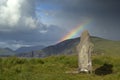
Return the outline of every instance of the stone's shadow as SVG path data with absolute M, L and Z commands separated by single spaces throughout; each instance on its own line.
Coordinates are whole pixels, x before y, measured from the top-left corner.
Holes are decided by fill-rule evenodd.
M 111 74 L 113 72 L 112 67 L 113 69 L 113 65 L 111 64 L 104 63 L 104 65 L 96 69 L 95 72 L 96 75 L 104 75 Z

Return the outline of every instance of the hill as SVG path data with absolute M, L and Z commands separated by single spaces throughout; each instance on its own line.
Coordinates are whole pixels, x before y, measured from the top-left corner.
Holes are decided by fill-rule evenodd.
M 15 55 L 16 53 L 12 50 L 8 48 L 0 48 L 0 56 L 4 57 L 11 56 Z
M 94 53 L 105 55 L 115 55 L 113 56 L 118 55 L 116 56 L 120 55 L 120 41 L 115 41 L 104 39 L 100 38 L 102 39 L 94 37 L 93 36 L 92 40 L 95 46 L 94 49 Z
M 79 42 L 80 42 L 80 38 L 74 38 L 76 39 L 72 39 L 66 40 L 55 45 L 49 46 L 45 48 L 44 48 L 41 50 L 34 51 L 33 53 L 23 53 L 16 56 L 29 57 L 45 57 L 53 55 L 57 55 L 66 54 L 64 55 L 70 54 L 68 55 L 73 54 L 77 54 L 76 51 L 76 47 Z M 97 37 L 91 37 L 91 39 L 94 44 L 94 54 L 106 54 L 110 55 L 109 54 L 117 55 L 119 54 L 120 56 L 120 41 L 114 41 L 101 38 Z
M 53 45 L 46 47 L 41 50 L 34 51 L 32 54 L 32 52 L 28 53 L 23 53 L 17 54 L 17 56 L 22 57 L 45 57 L 53 55 L 66 54 L 73 54 L 74 51 L 75 53 L 75 46 L 79 43 L 80 39 L 81 38 L 74 38 L 76 39 L 72 39 L 66 40 L 55 45 Z

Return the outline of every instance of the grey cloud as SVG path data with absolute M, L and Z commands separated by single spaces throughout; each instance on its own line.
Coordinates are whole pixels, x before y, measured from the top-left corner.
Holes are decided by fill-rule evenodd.
M 0 32 L 0 37 L 1 35 L 0 40 L 0 42 L 4 42 L 5 43 L 0 46 L 1 47 L 7 46 L 10 47 L 11 44 L 11 48 L 13 49 L 15 48 L 16 50 L 15 46 L 15 44 L 17 48 L 23 46 L 29 46 L 33 45 L 31 46 L 40 45 L 44 45 L 46 46 L 51 44 L 55 44 L 63 34 L 62 29 L 60 27 L 53 25 L 51 25 L 46 27 L 44 25 L 43 29 L 41 27 L 41 30 L 37 28 L 36 30 L 30 30 L 26 31 L 28 30 L 20 31 L 4 32 Z M 45 30 L 47 32 L 43 33 L 39 32 L 42 30 Z

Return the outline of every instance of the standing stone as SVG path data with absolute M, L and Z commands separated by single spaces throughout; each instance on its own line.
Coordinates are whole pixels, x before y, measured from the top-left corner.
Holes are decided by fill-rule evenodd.
M 90 36 L 87 30 L 83 31 L 83 32 L 81 36 L 80 42 L 77 47 L 78 57 L 78 62 L 79 72 L 85 72 L 90 73 L 88 72 L 92 73 L 92 66 L 91 53 L 93 49 L 93 45 L 90 40 Z

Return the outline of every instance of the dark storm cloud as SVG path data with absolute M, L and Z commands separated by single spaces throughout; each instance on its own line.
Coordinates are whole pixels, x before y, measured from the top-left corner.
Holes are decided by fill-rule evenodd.
M 47 0 L 39 0 L 37 1 L 41 2 L 41 4 L 43 3 L 55 5 L 61 6 L 61 7 L 63 11 L 64 12 L 76 14 L 77 14 L 81 15 L 78 13 L 83 13 L 88 15 L 92 14 L 90 15 L 94 14 L 93 15 L 95 14 L 98 15 L 102 14 L 101 15 L 105 13 L 114 14 L 120 14 L 117 12 L 120 12 L 119 9 L 120 11 L 120 1 L 118 0 L 49 0 L 51 1 Z M 89 13 L 86 13 L 87 12 Z
M 43 5 L 47 5 L 50 4 L 55 6 L 53 7 L 57 7 L 57 6 L 61 7 L 60 9 L 58 8 L 59 13 L 56 14 L 56 18 L 58 18 L 58 20 L 62 18 L 64 19 L 62 20 L 66 19 L 64 20 L 74 19 L 72 20 L 73 22 L 73 23 L 78 20 L 80 20 L 81 17 L 89 17 L 94 18 L 98 20 L 100 19 L 98 18 L 104 19 L 108 19 L 109 21 L 109 18 L 118 19 L 119 19 L 120 15 L 120 1 L 118 0 L 49 0 L 51 1 L 47 0 L 38 0 L 39 4 L 38 2 L 39 5 L 43 3 L 45 4 Z M 54 14 L 54 11 L 53 12 Z
M 71 1 L 67 0 L 69 1 L 65 4 L 63 2 L 63 13 L 66 13 L 62 15 L 64 16 L 65 14 L 65 16 L 68 15 L 68 17 L 72 16 L 76 18 L 78 17 L 79 19 L 81 15 L 82 16 L 97 18 L 102 18 L 100 17 L 104 18 L 115 17 L 119 17 L 120 15 L 120 1 L 116 0 L 118 1 L 112 0 L 107 1 L 109 0 L 77 0 Z
M 74 20 L 81 17 L 81 16 L 84 17 L 82 16 L 88 17 L 93 19 L 93 22 L 90 28 L 89 29 L 89 30 L 92 35 L 99 36 L 104 38 L 116 40 L 120 40 L 119 32 L 120 28 L 120 1 L 118 0 L 108 0 L 110 1 L 106 0 L 73 0 L 77 2 L 74 2 L 72 0 L 70 4 L 69 0 L 68 1 L 68 4 L 64 5 L 63 6 L 63 17 L 64 15 L 68 17 L 74 16 L 73 17 Z M 95 33 L 92 33 L 93 32 Z
M 0 37 L 1 35 L 0 40 L 2 42 L 4 42 L 13 44 L 26 45 L 31 45 L 29 46 L 34 45 L 49 45 L 53 43 L 57 43 L 55 42 L 61 37 L 63 33 L 59 34 L 62 29 L 54 25 L 49 26 L 45 27 L 47 28 L 43 27 L 44 29 L 41 30 L 37 28 L 36 30 L 32 30 L 26 31 L 27 30 L 22 31 L 18 31 L 6 32 L 0 32 Z M 16 41 L 16 43 L 12 43 L 15 41 Z
M 56 13 L 56 18 L 58 18 L 58 21 L 62 23 L 63 22 L 65 22 L 64 25 L 66 22 L 67 26 L 66 24 L 67 29 L 70 29 L 70 26 L 74 24 L 80 24 L 78 23 L 86 19 L 90 19 L 89 18 L 93 20 L 92 23 L 91 27 L 88 27 L 88 29 L 92 35 L 103 37 L 108 39 L 119 40 L 120 40 L 120 35 L 119 37 L 120 31 L 119 33 L 120 27 L 120 1 L 118 0 L 50 0 L 52 1 L 45 0 L 41 0 L 45 5 L 45 3 L 48 4 L 54 5 L 58 4 L 59 7 L 61 7 L 61 9 L 59 9 L 59 13 L 57 15 Z M 61 22 L 60 20 L 61 18 Z

